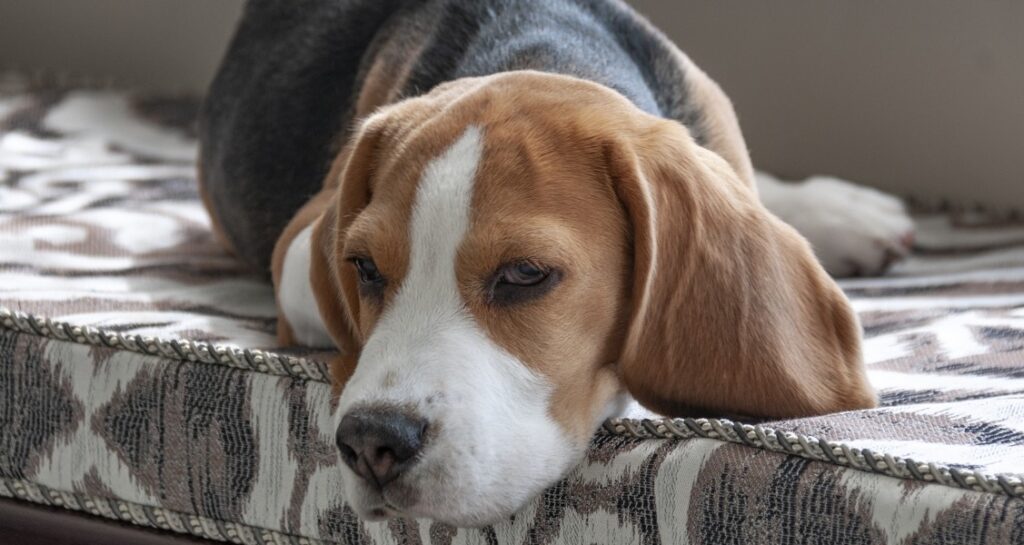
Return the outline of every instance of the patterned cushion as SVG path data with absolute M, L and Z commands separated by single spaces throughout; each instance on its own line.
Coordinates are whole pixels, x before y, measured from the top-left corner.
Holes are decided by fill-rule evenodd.
M 968 215 L 922 217 L 919 253 L 886 278 L 843 281 L 866 328 L 866 355 L 884 404 L 880 409 L 777 422 L 735 423 L 723 419 L 619 420 L 606 423 L 580 466 L 509 521 L 485 529 L 455 529 L 427 521 L 359 522 L 342 500 L 330 417 L 331 399 L 322 354 L 273 350 L 274 301 L 266 279 L 246 272 L 212 241 L 194 183 L 194 100 L 141 98 L 111 91 L 71 89 L 0 78 L 0 364 L 0 495 L 220 540 L 244 543 L 693 543 L 1024 543 L 1024 226 L 984 224 Z

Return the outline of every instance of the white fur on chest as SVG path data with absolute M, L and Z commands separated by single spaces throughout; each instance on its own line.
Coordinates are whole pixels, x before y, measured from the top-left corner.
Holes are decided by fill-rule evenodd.
M 333 348 L 334 344 L 322 319 L 312 288 L 310 277 L 311 255 L 311 240 L 314 223 L 304 229 L 292 242 L 286 254 L 278 290 L 278 301 L 281 311 L 291 328 L 294 340 L 301 345 L 319 348 Z

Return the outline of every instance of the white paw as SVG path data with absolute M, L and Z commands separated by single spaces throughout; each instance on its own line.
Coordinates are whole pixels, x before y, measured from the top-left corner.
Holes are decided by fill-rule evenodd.
M 811 244 L 817 257 L 828 272 L 835 277 L 880 275 L 910 252 L 914 236 L 914 225 L 903 204 L 898 198 L 868 187 L 860 186 L 831 177 L 814 177 L 798 184 L 786 184 L 767 177 L 758 181 L 765 204 L 772 212 L 798 230 Z

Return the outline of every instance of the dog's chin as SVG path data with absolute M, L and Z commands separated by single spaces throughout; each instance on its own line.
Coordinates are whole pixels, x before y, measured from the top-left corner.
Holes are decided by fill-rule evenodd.
M 483 485 L 471 476 L 463 475 L 463 479 L 451 479 L 459 484 L 438 483 L 431 478 L 435 472 L 425 469 L 422 475 L 403 476 L 379 490 L 370 486 L 351 472 L 345 471 L 344 480 L 347 501 L 360 519 L 372 522 L 396 518 L 427 519 L 460 528 L 477 528 L 504 522 L 538 496 L 548 487 L 557 483 L 573 464 L 574 459 L 565 459 L 562 464 L 553 464 L 539 473 L 509 475 L 499 483 L 492 481 L 490 485 Z
M 404 506 L 405 497 L 400 494 L 395 494 L 386 488 L 383 493 L 358 482 L 348 486 L 348 502 L 360 519 L 370 522 L 378 522 L 393 518 L 427 519 L 459 528 L 479 528 L 495 524 L 507 520 L 543 490 L 543 486 L 536 493 L 516 498 L 505 496 L 486 498 L 479 494 L 451 491 L 427 491 L 421 494 L 424 499 Z M 462 498 L 458 501 L 452 501 L 452 498 Z
M 427 519 L 459 528 L 479 528 L 495 524 L 507 520 L 532 498 L 523 498 L 517 505 L 474 505 L 471 510 L 461 511 L 453 511 L 432 507 L 429 503 L 417 504 L 402 508 L 392 504 L 376 491 L 367 491 L 366 495 L 350 497 L 348 501 L 358 517 L 366 522 L 379 522 L 394 518 Z M 435 497 L 430 493 L 427 497 Z
M 351 504 L 354 511 L 359 518 L 367 522 L 380 522 L 395 518 L 418 519 L 425 519 L 459 528 L 480 528 L 492 525 L 508 520 L 519 509 L 515 508 L 502 510 L 482 511 L 454 514 L 416 507 L 408 510 L 403 510 L 388 506 L 386 503 L 370 502 L 363 504 L 359 501 L 352 501 Z

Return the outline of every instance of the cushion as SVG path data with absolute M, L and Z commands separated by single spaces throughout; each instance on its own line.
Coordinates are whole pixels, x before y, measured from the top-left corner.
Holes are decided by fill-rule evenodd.
M 510 520 L 483 529 L 457 529 L 425 520 L 359 521 L 342 497 L 324 353 L 275 348 L 273 292 L 265 276 L 248 271 L 216 245 L 197 194 L 195 168 L 194 97 L 157 97 L 5 77 L 0 102 L 0 496 L 234 543 L 693 543 L 894 543 L 1007 544 L 1024 542 L 1024 225 L 965 212 L 921 216 L 917 253 L 884 278 L 842 281 L 865 327 L 866 360 L 883 404 L 879 409 L 784 421 L 739 423 L 719 418 L 609 421 L 598 431 L 584 462 Z

